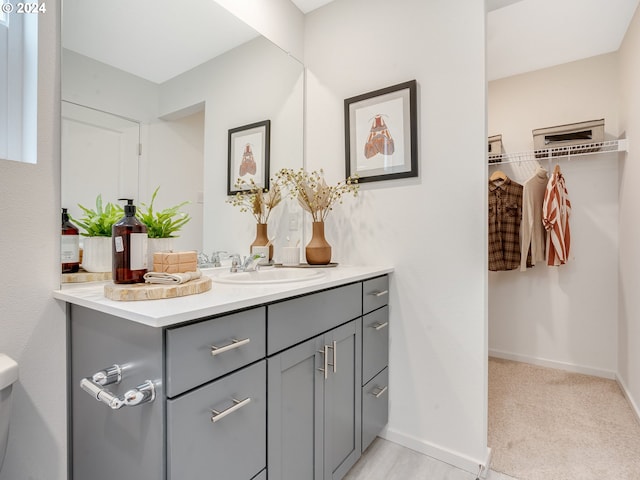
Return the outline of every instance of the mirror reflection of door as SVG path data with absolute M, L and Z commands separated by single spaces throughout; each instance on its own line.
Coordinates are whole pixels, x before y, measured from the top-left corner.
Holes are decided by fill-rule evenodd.
M 119 198 L 132 198 L 137 201 L 139 194 L 139 162 L 140 124 L 132 120 L 106 112 L 65 101 L 62 101 L 62 122 L 61 149 L 62 207 L 67 208 L 72 217 L 82 217 L 82 212 L 78 204 L 94 209 L 97 195 L 101 194 L 104 205 L 108 202 L 117 203 Z

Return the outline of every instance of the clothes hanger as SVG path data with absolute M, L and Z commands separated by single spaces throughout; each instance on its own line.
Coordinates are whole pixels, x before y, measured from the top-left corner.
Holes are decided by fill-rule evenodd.
M 491 175 L 489 179 L 490 181 L 494 182 L 498 180 L 506 181 L 508 177 L 505 173 L 499 170 L 495 170 Z
M 554 175 L 559 174 L 561 174 L 562 173 L 560 168 L 559 164 L 556 164 L 554 168 Z

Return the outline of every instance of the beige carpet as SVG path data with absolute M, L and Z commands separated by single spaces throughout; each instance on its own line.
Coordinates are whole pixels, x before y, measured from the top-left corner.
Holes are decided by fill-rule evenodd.
M 640 480 L 640 424 L 615 381 L 515 362 L 491 358 L 489 362 L 489 445 L 492 449 L 492 469 L 523 480 Z

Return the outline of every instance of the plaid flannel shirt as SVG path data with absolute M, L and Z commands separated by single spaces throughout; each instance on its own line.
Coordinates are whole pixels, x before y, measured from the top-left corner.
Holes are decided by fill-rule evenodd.
M 520 246 L 520 227 L 522 216 L 523 186 L 508 178 L 504 181 L 489 181 L 488 212 L 488 266 L 490 271 L 497 271 L 519 269 L 521 257 Z

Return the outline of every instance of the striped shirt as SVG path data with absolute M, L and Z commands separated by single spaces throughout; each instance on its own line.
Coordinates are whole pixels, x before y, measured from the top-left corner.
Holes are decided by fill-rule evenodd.
M 570 250 L 570 232 L 569 219 L 571 212 L 571 206 L 563 175 L 557 166 L 547 185 L 543 206 L 543 225 L 548 232 L 547 241 L 547 265 L 552 266 L 558 266 L 568 262 Z
M 488 214 L 488 268 L 492 271 L 512 270 L 520 268 L 520 227 L 522 215 L 523 186 L 506 177 L 506 180 L 489 181 Z

